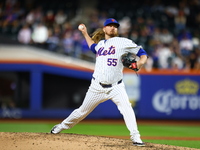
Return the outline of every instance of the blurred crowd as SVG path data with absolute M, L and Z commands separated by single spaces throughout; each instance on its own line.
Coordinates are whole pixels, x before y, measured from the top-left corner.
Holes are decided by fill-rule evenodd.
M 26 44 L 40 47 L 50 51 L 90 61 L 95 61 L 95 57 L 89 49 L 86 42 L 81 33 L 77 30 L 77 26 L 82 22 L 86 24 L 88 28 L 88 32 L 91 33 L 96 29 L 103 26 L 104 19 L 112 17 L 119 21 L 120 25 L 119 32 L 120 36 L 129 38 L 139 45 L 142 45 L 149 55 L 148 61 L 145 67 L 147 71 L 153 68 L 160 69 L 176 69 L 181 70 L 200 69 L 200 0 L 194 0 L 165 1 L 157 0 L 141 0 L 137 2 L 133 1 L 125 0 L 123 5 L 113 0 L 105 0 L 97 1 L 87 14 L 83 16 L 83 11 L 80 6 L 76 5 L 77 0 L 69 0 L 65 2 L 58 0 L 55 2 L 51 0 L 45 0 L 41 1 L 37 0 L 5 0 L 4 2 L 0 2 L 0 33 L 3 35 L 10 35 L 22 44 Z

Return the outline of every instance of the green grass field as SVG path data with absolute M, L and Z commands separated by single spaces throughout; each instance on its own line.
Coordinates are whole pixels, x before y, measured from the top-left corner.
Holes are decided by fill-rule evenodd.
M 150 125 L 138 124 L 139 129 L 142 137 L 191 137 L 191 138 L 195 137 L 199 139 L 200 137 L 200 126 L 188 125 Z M 98 123 L 81 122 L 71 129 L 62 131 L 62 133 L 66 133 L 85 134 L 89 135 L 108 136 L 123 136 L 128 138 L 129 136 L 129 132 L 126 127 L 125 124 L 119 123 L 102 123 L 96 122 Z M 11 122 L 7 122 L 3 121 L 5 122 L 0 122 L 0 132 L 37 132 L 48 133 L 53 126 L 59 122 L 52 123 L 45 122 L 47 121 L 41 122 Z M 161 144 L 173 145 L 178 146 L 194 148 L 199 148 L 200 150 L 200 141 L 196 140 L 167 140 L 159 139 L 155 138 L 157 139 L 143 139 L 144 142 L 147 142 Z

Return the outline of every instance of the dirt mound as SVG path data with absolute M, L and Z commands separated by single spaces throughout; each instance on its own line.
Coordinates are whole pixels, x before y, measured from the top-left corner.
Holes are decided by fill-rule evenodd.
M 133 146 L 131 141 L 129 140 L 113 138 L 108 137 L 96 136 L 73 134 L 62 133 L 54 135 L 55 134 L 45 133 L 32 133 L 22 132 L 24 133 L 18 132 L 0 132 L 0 140 L 1 150 L 14 150 L 12 149 L 19 150 L 51 150 L 49 149 L 56 150 L 139 150 L 137 149 L 144 150 L 196 150 L 194 149 L 167 145 L 148 143 L 147 142 L 145 147 L 139 147 Z

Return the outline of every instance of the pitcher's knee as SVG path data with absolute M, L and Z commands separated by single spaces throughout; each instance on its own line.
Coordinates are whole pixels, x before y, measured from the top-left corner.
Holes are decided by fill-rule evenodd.
M 79 108 L 75 110 L 74 115 L 79 118 L 79 117 L 83 117 L 87 115 L 88 113 L 88 112 L 83 110 L 80 108 Z

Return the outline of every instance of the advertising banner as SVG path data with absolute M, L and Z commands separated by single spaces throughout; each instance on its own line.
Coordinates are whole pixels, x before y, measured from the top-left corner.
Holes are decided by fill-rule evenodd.
M 200 93 L 199 89 L 200 85 L 200 78 L 199 76 L 195 76 L 167 75 L 149 75 L 147 76 L 143 75 L 141 80 L 142 82 L 140 86 L 141 86 L 141 92 L 138 111 L 138 117 L 142 118 L 165 119 L 200 119 Z

